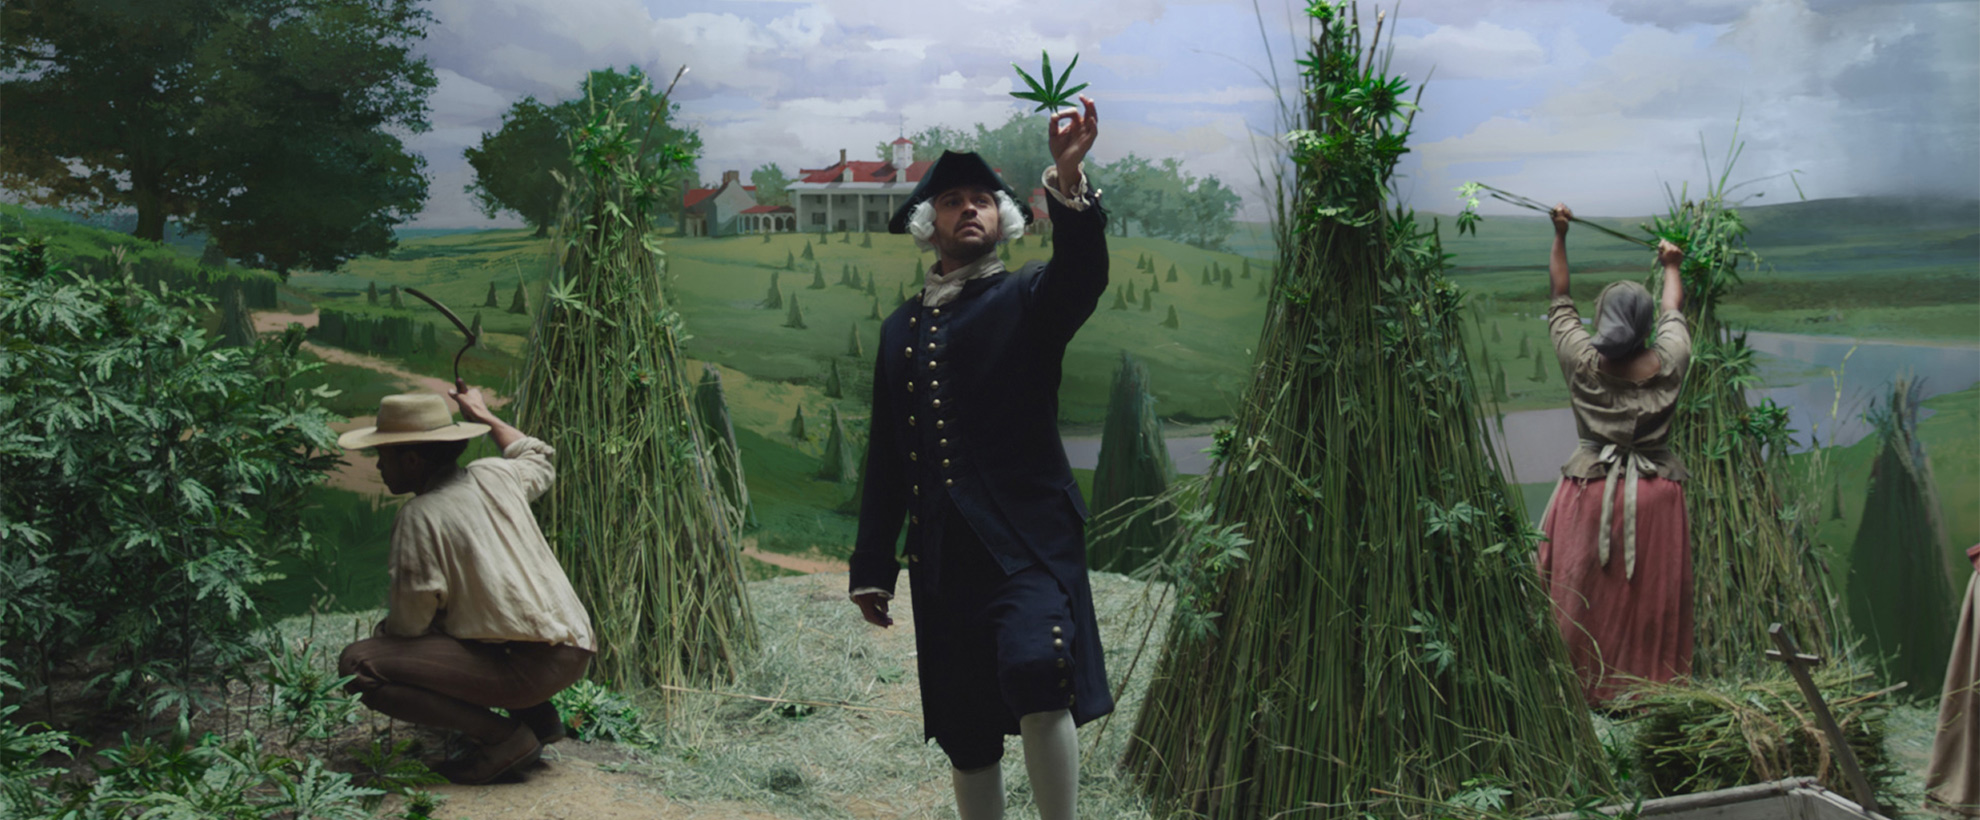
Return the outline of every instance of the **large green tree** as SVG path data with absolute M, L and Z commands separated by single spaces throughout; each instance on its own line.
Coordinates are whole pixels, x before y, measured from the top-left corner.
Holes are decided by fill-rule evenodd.
M 786 188 L 792 181 L 779 166 L 773 163 L 766 163 L 753 171 L 750 176 L 751 184 L 755 186 L 754 199 L 759 205 L 782 206 L 789 204 L 789 196 Z
M 483 133 L 480 144 L 464 149 L 464 156 L 475 171 L 475 181 L 467 187 L 489 217 L 503 211 L 514 213 L 544 236 L 557 219 L 564 190 L 557 178 L 571 179 L 571 136 L 589 120 L 593 111 L 628 104 L 638 107 L 640 116 L 627 123 L 649 154 L 677 149 L 698 157 L 702 144 L 698 132 L 672 124 L 679 107 L 665 101 L 653 86 L 652 79 L 637 67 L 629 66 L 622 72 L 612 68 L 591 71 L 578 87 L 576 96 L 549 106 L 529 96 L 513 104 L 496 131 Z M 700 177 L 691 160 L 666 174 L 659 182 L 672 192 L 661 199 L 678 226 L 683 208 L 677 191 Z
M 182 218 L 211 233 L 229 257 L 282 270 L 301 265 L 328 267 L 361 253 L 383 252 L 392 246 L 392 227 L 419 209 L 426 195 L 421 159 L 407 153 L 399 136 L 424 131 L 434 72 L 412 51 L 432 20 L 416 0 L 48 0 L 6 9 L 0 32 L 0 103 L 7 115 L 0 132 L 0 184 L 34 202 L 89 211 L 136 210 L 136 237 L 161 241 L 167 219 Z
M 480 145 L 465 149 L 464 156 L 475 171 L 475 181 L 465 188 L 474 195 L 483 213 L 491 218 L 505 210 L 513 212 L 535 228 L 537 237 L 545 237 L 556 218 L 564 189 L 552 172 L 568 174 L 569 166 L 565 124 L 560 119 L 557 107 L 543 104 L 533 97 L 525 97 L 510 108 L 496 132 L 484 133 Z

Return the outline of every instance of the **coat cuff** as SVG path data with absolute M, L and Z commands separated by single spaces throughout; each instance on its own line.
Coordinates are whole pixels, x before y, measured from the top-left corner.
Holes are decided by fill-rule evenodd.
M 1092 205 L 1101 192 L 1090 184 L 1090 177 L 1084 173 L 1083 161 L 1080 166 L 1081 183 L 1070 198 L 1060 191 L 1059 178 L 1056 166 L 1047 166 L 1041 177 L 1042 186 L 1050 196 L 1066 207 L 1076 211 L 1083 211 Z
M 876 587 L 860 587 L 852 590 L 849 594 L 849 599 L 857 599 L 859 596 L 869 594 L 878 594 L 884 600 L 890 600 L 894 597 L 892 593 L 882 588 Z

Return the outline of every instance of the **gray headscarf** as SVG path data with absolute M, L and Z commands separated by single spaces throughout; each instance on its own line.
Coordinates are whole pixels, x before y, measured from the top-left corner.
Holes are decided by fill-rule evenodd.
M 1612 360 L 1625 358 L 1643 349 L 1654 322 L 1654 301 L 1646 288 L 1636 281 L 1619 281 L 1611 284 L 1602 291 L 1597 301 L 1597 314 L 1592 342 L 1593 347 L 1604 357 Z

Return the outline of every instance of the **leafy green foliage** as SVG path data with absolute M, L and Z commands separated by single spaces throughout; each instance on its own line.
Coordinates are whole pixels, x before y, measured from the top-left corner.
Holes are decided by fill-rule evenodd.
M 300 496 L 338 460 L 322 393 L 303 388 L 315 366 L 298 359 L 299 329 L 248 347 L 224 347 L 200 328 L 211 302 L 203 297 L 137 287 L 129 278 L 102 282 L 63 271 L 25 242 L 0 243 L 0 475 L 0 630 L 0 640 L 20 650 L 28 671 L 41 672 L 85 652 L 108 671 L 94 680 L 115 703 L 149 697 L 154 710 L 185 711 L 199 705 L 196 684 L 252 658 L 245 634 L 274 556 L 308 549 L 311 541 L 299 525 Z
M 582 680 L 552 696 L 552 701 L 577 740 L 588 742 L 607 741 L 647 748 L 657 745 L 658 741 L 648 726 L 644 711 L 628 697 L 590 680 Z
M 1027 92 L 1011 92 L 1010 96 L 1039 103 L 1033 111 L 1056 111 L 1067 106 L 1078 92 L 1086 88 L 1088 84 L 1067 87 L 1070 75 L 1078 60 L 1077 53 L 1063 73 L 1054 77 L 1048 53 L 1041 51 L 1042 67 L 1039 75 L 1045 79 L 1041 83 L 1013 62 L 1012 66 L 1029 87 Z
M 265 708 L 269 721 L 289 728 L 287 743 L 291 745 L 302 739 L 327 739 L 356 718 L 358 707 L 357 697 L 345 694 L 344 687 L 353 677 L 334 675 L 334 663 L 306 643 L 292 647 L 284 641 L 276 640 L 266 653 L 267 664 L 259 676 L 269 686 L 270 698 Z
M 1394 206 L 1394 165 L 1405 150 L 1413 105 L 1346 3 L 1316 1 L 1298 100 L 1286 105 L 1291 172 L 1278 182 L 1277 264 L 1253 364 L 1231 430 L 1213 435 L 1217 464 L 1185 526 L 1220 536 L 1242 534 L 1246 559 L 1203 586 L 1192 577 L 1231 563 L 1229 548 L 1212 547 L 1196 572 L 1178 566 L 1176 615 L 1123 764 L 1150 790 L 1160 812 L 1214 819 L 1301 814 L 1338 820 L 1419 816 L 1415 806 L 1455 793 L 1474 806 L 1501 805 L 1526 817 L 1558 809 L 1577 783 L 1608 791 L 1607 770 L 1530 561 L 1530 535 L 1489 443 L 1481 400 L 1487 384 L 1465 358 L 1463 292 L 1449 279 L 1437 224 Z M 1223 283 L 1230 274 L 1205 267 L 1202 284 Z
M 544 237 L 556 222 L 567 184 L 576 171 L 570 145 L 580 137 L 593 147 L 584 156 L 594 172 L 612 158 L 638 151 L 648 152 L 648 160 L 668 167 L 645 197 L 668 196 L 668 210 L 677 210 L 679 197 L 671 196 L 696 177 L 691 157 L 702 147 L 699 133 L 673 124 L 678 107 L 654 92 L 650 77 L 634 65 L 622 72 L 611 68 L 590 71 L 574 98 L 548 105 L 529 96 L 511 106 L 497 131 L 484 133 L 480 143 L 462 152 L 477 175 L 469 189 L 488 216 L 507 210 L 520 216 Z M 608 120 L 598 118 L 599 110 L 626 106 L 625 117 Z
M 393 246 L 392 227 L 420 208 L 427 194 L 421 159 L 407 151 L 399 135 L 426 131 L 426 98 L 437 82 L 431 68 L 413 52 L 432 18 L 415 0 L 172 0 L 121 5 L 61 0 L 12 10 L 0 37 L 0 92 L 8 101 L 8 127 L 0 130 L 0 152 L 9 156 L 0 183 L 45 204 L 91 209 L 135 208 L 138 237 L 162 241 L 167 218 L 186 217 L 224 249 L 226 256 L 281 271 L 304 265 L 328 269 L 358 253 L 379 253 Z
M 1169 158 L 1154 162 L 1131 153 L 1121 159 L 1091 168 L 1090 174 L 1106 193 L 1106 202 L 1114 230 L 1125 236 L 1136 230 L 1142 235 L 1176 240 L 1208 249 L 1221 248 L 1233 230 L 1236 211 L 1241 199 L 1214 174 L 1199 178 L 1185 171 L 1179 159 Z

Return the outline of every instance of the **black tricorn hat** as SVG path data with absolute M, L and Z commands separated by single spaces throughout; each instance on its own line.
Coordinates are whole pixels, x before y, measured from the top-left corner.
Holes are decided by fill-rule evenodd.
M 906 234 L 909 215 L 918 204 L 946 191 L 964 185 L 975 185 L 991 191 L 1002 191 L 1011 197 L 1028 225 L 1034 220 L 1030 209 L 1015 190 L 1004 182 L 978 153 L 946 151 L 926 172 L 906 201 L 893 215 L 888 224 L 889 233 Z

